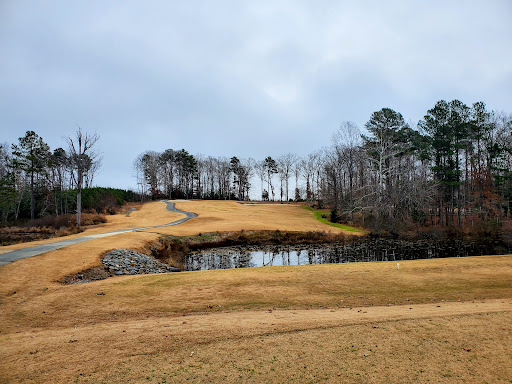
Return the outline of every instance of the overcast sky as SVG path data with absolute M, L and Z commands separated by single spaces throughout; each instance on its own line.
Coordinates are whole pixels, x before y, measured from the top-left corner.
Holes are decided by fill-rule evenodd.
M 98 147 L 103 157 L 103 166 L 96 180 L 97 185 L 125 188 L 133 187 L 132 162 L 144 150 L 186 149 L 193 154 L 263 158 L 292 152 L 303 155 L 328 145 L 332 134 L 344 120 L 352 120 L 362 128 L 373 112 L 385 107 L 393 108 L 414 124 L 440 99 L 458 99 L 468 104 L 482 100 L 492 110 L 512 112 L 512 1 L 261 1 L 42 1 L 0 0 L 0 142 L 13 143 L 28 130 L 35 130 L 53 149 L 65 145 L 62 137 L 72 133 L 79 125 L 86 131 L 100 134 Z

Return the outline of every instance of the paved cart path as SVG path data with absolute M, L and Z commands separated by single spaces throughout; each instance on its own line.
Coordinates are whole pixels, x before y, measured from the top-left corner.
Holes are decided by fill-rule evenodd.
M 58 241 L 52 243 L 16 250 L 2 254 L 0 254 L 0 266 L 4 265 L 17 260 L 38 255 L 47 252 L 59 249 L 71 245 L 100 238 L 112 236 L 128 232 L 134 232 L 149 229 L 163 227 L 173 226 L 181 224 L 197 216 L 197 214 L 180 210 L 176 208 L 174 202 L 166 201 L 162 201 L 166 203 L 166 208 L 168 211 L 185 214 L 187 217 L 162 225 L 152 226 L 130 229 L 121 230 L 99 234 L 91 235 Z

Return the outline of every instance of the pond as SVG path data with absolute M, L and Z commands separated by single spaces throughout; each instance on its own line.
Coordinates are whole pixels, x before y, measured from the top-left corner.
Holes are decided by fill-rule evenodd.
M 184 269 L 189 271 L 271 266 L 321 264 L 357 262 L 384 261 L 393 261 L 448 257 L 460 257 L 478 254 L 478 250 L 473 243 L 464 243 L 460 242 L 442 243 L 420 240 L 412 241 L 388 239 L 369 239 L 362 241 L 358 241 L 348 245 L 344 244 L 325 244 L 290 246 L 276 246 L 256 247 L 244 246 L 213 248 L 189 253 L 184 259 Z

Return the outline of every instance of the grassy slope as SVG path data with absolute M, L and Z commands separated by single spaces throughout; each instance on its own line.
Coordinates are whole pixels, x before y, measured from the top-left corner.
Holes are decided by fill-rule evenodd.
M 345 225 L 331 222 L 322 216 L 326 214 L 326 212 L 325 211 L 317 210 L 313 209 L 313 208 L 308 206 L 304 206 L 305 209 L 309 210 L 314 213 L 315 218 L 322 223 L 331 226 L 347 231 L 354 232 L 364 233 L 365 231 L 360 229 Z
M 400 271 L 393 262 L 361 263 L 254 268 L 234 270 L 223 270 L 115 278 L 82 285 L 68 286 L 51 289 L 33 297 L 25 297 L 24 309 L 19 307 L 15 312 L 5 314 L 5 320 L 16 321 L 17 316 L 24 318 L 18 328 L 30 327 L 67 326 L 87 321 L 110 321 L 113 313 L 122 313 L 124 318 L 133 320 L 141 318 L 141 314 L 150 313 L 155 316 L 181 315 L 185 313 L 195 313 L 240 310 L 264 310 L 273 308 L 290 309 L 303 309 L 323 307 L 342 308 L 346 307 L 418 304 L 445 301 L 468 301 L 512 297 L 512 256 L 487 256 L 465 258 L 405 261 L 400 263 Z M 15 302 L 22 297 L 9 297 L 8 302 Z M 41 316 L 42 311 L 51 312 L 51 316 Z
M 512 375 L 512 360 L 506 346 L 512 341 L 510 322 L 512 311 L 512 256 L 485 256 L 451 259 L 403 261 L 399 271 L 392 262 L 244 269 L 116 278 L 84 285 L 44 289 L 36 296 L 5 295 L 2 300 L 9 313 L 5 313 L 0 322 L 0 378 L 8 382 L 40 381 L 42 372 L 49 372 L 53 382 L 167 382 L 241 382 L 313 382 L 337 380 L 344 382 L 461 382 L 498 382 Z
M 512 377 L 512 358 L 508 352 L 511 342 L 512 256 L 495 256 L 401 262 L 400 271 L 392 262 L 246 269 L 114 278 L 89 284 L 64 286 L 54 283 L 58 278 L 93 264 L 102 251 L 116 247 L 139 247 L 157 234 L 134 233 L 88 242 L 0 267 L 0 382 L 225 382 L 325 382 L 504 382 Z M 248 229 L 254 220 L 256 229 L 293 229 L 306 223 L 314 231 L 319 224 L 302 208 L 283 208 L 281 219 L 271 222 L 277 208 L 236 206 L 230 203 L 189 202 L 177 207 L 199 212 L 200 216 L 181 227 L 165 229 L 174 234 L 193 234 L 207 229 L 232 230 Z

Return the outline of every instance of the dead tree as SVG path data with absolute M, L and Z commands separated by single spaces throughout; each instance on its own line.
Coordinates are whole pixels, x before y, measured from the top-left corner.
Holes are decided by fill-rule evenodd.
M 98 162 L 99 154 L 92 149 L 100 137 L 96 134 L 91 135 L 83 132 L 79 126 L 78 129 L 75 133 L 74 137 L 70 136 L 66 137 L 65 139 L 69 147 L 68 152 L 69 153 L 71 170 L 76 178 L 77 194 L 77 203 L 76 207 L 77 221 L 77 227 L 80 227 L 81 215 L 81 196 L 85 173 Z

